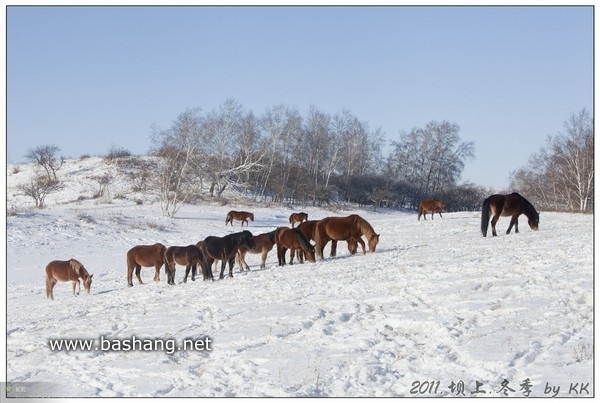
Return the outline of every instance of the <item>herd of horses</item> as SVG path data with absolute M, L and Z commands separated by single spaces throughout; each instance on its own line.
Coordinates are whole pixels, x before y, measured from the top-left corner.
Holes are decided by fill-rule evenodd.
M 195 281 L 198 265 L 202 271 L 203 280 L 214 280 L 212 268 L 215 262 L 221 261 L 220 279 L 224 278 L 225 269 L 229 264 L 229 277 L 233 277 L 233 267 L 236 260 L 242 271 L 250 269 L 244 258 L 247 253 L 261 254 L 261 268 L 264 268 L 268 252 L 276 247 L 279 267 L 286 265 L 286 252 L 290 251 L 289 265 L 293 264 L 294 256 L 301 264 L 306 260 L 313 263 L 318 258 L 324 259 L 324 247 L 331 241 L 331 249 L 330 256 L 336 256 L 337 241 L 346 241 L 350 254 L 355 254 L 360 244 L 364 255 L 367 247 L 370 252 L 375 252 L 379 240 L 379 236 L 368 221 L 356 214 L 343 217 L 328 217 L 318 220 L 308 220 L 308 213 L 291 213 L 289 220 L 291 227 L 281 227 L 266 233 L 254 235 L 248 230 L 221 236 L 208 236 L 194 245 L 167 247 L 160 243 L 134 246 L 127 253 L 127 278 L 128 286 L 132 287 L 134 269 L 139 284 L 143 284 L 141 277 L 141 267 L 154 267 L 155 271 L 153 281 L 160 281 L 160 270 L 164 266 L 168 284 L 174 285 L 176 265 L 185 266 L 184 284 L 191 272 L 191 280 Z M 529 227 L 537 231 L 539 223 L 539 214 L 530 202 L 517 193 L 507 195 L 495 194 L 485 199 L 482 204 L 481 225 L 482 236 L 486 237 L 491 216 L 492 235 L 497 237 L 496 224 L 500 216 L 511 216 L 511 222 L 505 234 L 510 234 L 513 226 L 518 234 L 518 217 L 522 214 L 527 215 Z M 78 295 L 81 289 L 81 280 L 85 290 L 89 293 L 93 277 L 80 262 L 74 259 L 66 261 L 53 260 L 46 267 L 46 288 L 47 298 L 53 299 L 53 288 L 58 281 L 71 281 L 73 285 L 73 294 Z M 430 211 L 433 217 L 435 212 L 441 213 L 447 210 L 446 202 L 434 199 L 421 201 L 418 208 L 418 220 Z M 254 214 L 243 211 L 230 211 L 226 217 L 226 225 L 236 220 L 248 226 L 248 219 L 254 222 Z

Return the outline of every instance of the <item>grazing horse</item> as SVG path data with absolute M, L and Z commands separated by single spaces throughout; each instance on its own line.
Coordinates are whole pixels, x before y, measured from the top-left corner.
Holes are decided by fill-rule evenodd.
M 139 284 L 143 284 L 140 274 L 141 270 L 141 267 L 155 267 L 154 281 L 161 281 L 159 276 L 161 267 L 164 263 L 166 266 L 165 257 L 166 248 L 162 243 L 157 243 L 153 245 L 139 245 L 132 248 L 127 252 L 127 264 L 128 270 L 127 275 L 127 279 L 129 287 L 133 287 L 132 279 L 134 267 Z
M 539 214 L 535 209 L 531 203 L 518 193 L 512 193 L 507 195 L 499 194 L 495 194 L 485 199 L 482 205 L 481 228 L 482 235 L 486 237 L 491 214 L 493 216 L 491 221 L 492 227 L 492 235 L 497 236 L 496 230 L 495 226 L 500 216 L 512 216 L 510 224 L 505 234 L 510 234 L 513 224 L 515 228 L 515 233 L 518 233 L 518 218 L 521 214 L 525 214 L 528 218 L 528 223 L 530 227 L 534 231 L 538 229 L 539 221 Z
M 292 213 L 289 218 L 289 221 L 293 229 L 296 222 L 302 223 L 308 220 L 308 214 L 303 212 L 299 212 L 301 213 Z
M 227 214 L 226 218 L 226 222 L 225 220 L 226 226 L 229 222 L 233 227 L 233 220 L 243 221 L 241 222 L 242 228 L 245 221 L 247 227 L 248 225 L 248 219 L 249 219 L 254 222 L 254 214 L 249 212 L 243 211 L 231 211 Z
M 166 249 L 165 256 L 165 270 L 168 277 L 168 284 L 175 285 L 175 278 L 176 264 L 186 266 L 185 276 L 183 282 L 186 283 L 191 269 L 191 280 L 195 282 L 195 278 L 197 271 L 197 265 L 199 264 L 204 271 L 205 258 L 200 249 L 195 245 L 182 246 L 172 246 Z
M 318 257 L 324 258 L 323 253 L 325 246 L 331 239 L 336 241 L 345 240 L 349 242 L 349 248 L 356 243 L 360 244 L 365 255 L 366 253 L 365 244 L 361 237 L 363 234 L 368 242 L 370 252 L 375 252 L 379 239 L 379 234 L 376 234 L 372 226 L 363 218 L 358 215 L 354 214 L 346 217 L 327 217 L 317 222 L 314 232 L 316 245 L 315 246 Z
M 289 248 L 290 250 L 290 260 L 289 264 L 292 265 L 295 251 L 299 249 L 305 253 L 308 261 L 315 262 L 315 250 L 313 246 L 298 228 L 278 227 L 275 232 L 275 241 L 277 245 L 278 264 L 281 266 L 285 265 L 285 254 Z M 301 254 L 298 258 L 301 264 L 304 261 Z
M 247 252 L 256 254 L 261 253 L 261 263 L 260 268 L 264 268 L 267 266 L 265 264 L 268 252 L 272 249 L 275 244 L 275 230 L 273 231 L 253 236 L 253 239 L 255 243 L 255 249 L 250 249 L 246 246 L 242 245 L 238 248 L 237 257 L 237 261 L 243 272 L 244 269 L 251 270 L 245 260 L 245 256 Z
M 84 266 L 78 261 L 74 259 L 66 261 L 53 260 L 46 267 L 46 290 L 47 298 L 53 299 L 53 288 L 58 281 L 71 281 L 73 284 L 73 295 L 78 296 L 81 288 L 80 278 L 83 282 L 84 288 L 89 294 L 93 275 L 90 275 Z
M 305 237 L 309 240 L 315 241 L 315 232 L 316 224 L 319 220 L 309 220 L 301 223 L 297 228 L 303 233 Z M 358 243 L 353 240 L 348 240 L 348 249 L 351 254 L 355 254 L 357 250 Z M 332 244 L 331 249 L 330 256 L 336 256 L 337 240 L 332 240 Z M 298 261 L 302 258 L 303 251 L 300 248 L 297 252 Z
M 207 260 L 208 267 L 211 267 L 215 259 L 222 260 L 220 279 L 224 279 L 224 272 L 226 263 L 229 263 L 229 276 L 233 278 L 233 268 L 235 257 L 240 246 L 244 245 L 250 249 L 255 249 L 255 244 L 252 233 L 247 230 L 241 232 L 230 234 L 223 237 L 210 236 L 206 237 L 200 246 Z M 211 269 L 209 275 L 212 280 L 212 269 Z
M 419 203 L 418 210 L 418 221 L 420 221 L 421 214 L 426 221 L 426 216 L 427 212 L 431 211 L 432 216 L 431 218 L 433 221 L 434 213 L 438 212 L 441 218 L 443 218 L 441 212 L 446 212 L 447 207 L 445 201 L 431 199 L 429 200 L 423 200 Z

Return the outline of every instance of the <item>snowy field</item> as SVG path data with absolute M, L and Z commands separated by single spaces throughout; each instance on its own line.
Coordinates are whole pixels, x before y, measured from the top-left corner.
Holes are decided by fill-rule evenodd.
M 7 262 L 6 379 L 13 395 L 47 397 L 100 397 L 327 396 L 331 397 L 426 396 L 593 396 L 593 215 L 540 212 L 540 231 L 531 231 L 522 215 L 519 234 L 504 234 L 510 219 L 500 218 L 497 238 L 480 236 L 480 212 L 453 212 L 418 222 L 416 212 L 353 210 L 336 211 L 298 206 L 293 210 L 285 207 L 203 204 L 184 206 L 174 219 L 162 218 L 158 202 L 135 203 L 143 196 L 126 193 L 126 183 L 114 182 L 110 199 L 89 199 L 95 188 L 87 178 L 97 174 L 100 159 L 72 161 L 58 172 L 70 189 L 48 197 L 46 210 L 31 209 L 31 200 L 17 194 L 16 187 L 31 175 L 31 166 L 7 167 L 7 208 L 17 212 L 7 217 Z M 250 272 L 234 271 L 234 277 L 212 282 L 182 282 L 184 269 L 178 265 L 175 286 L 169 286 L 162 270 L 160 283 L 152 282 L 154 268 L 142 268 L 143 285 L 126 286 L 126 250 L 139 244 L 189 245 L 209 235 L 221 236 L 240 230 L 239 223 L 225 227 L 225 214 L 231 209 L 254 211 L 256 220 L 247 228 L 256 235 L 288 224 L 289 213 L 305 210 L 311 219 L 359 213 L 381 234 L 377 252 L 351 256 L 341 241 L 337 257 L 330 257 L 328 244 L 324 261 L 278 267 L 275 250 L 269 253 L 266 269 L 259 269 L 260 256 L 247 254 Z M 73 297 L 70 284 L 58 283 L 54 290 L 55 301 L 46 300 L 44 267 L 50 260 L 78 258 L 94 276 L 91 293 Z M 51 351 L 50 340 L 93 340 L 90 351 Z M 195 341 L 197 349 L 181 348 L 185 340 Z M 138 351 L 124 351 L 127 343 L 136 344 Z

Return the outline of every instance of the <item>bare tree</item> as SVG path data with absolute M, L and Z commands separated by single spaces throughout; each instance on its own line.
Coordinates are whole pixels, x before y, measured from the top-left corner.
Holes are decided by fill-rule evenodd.
M 64 157 L 57 157 L 57 154 L 61 149 L 55 145 L 43 145 L 29 150 L 25 157 L 31 162 L 37 163 L 45 169 L 49 180 L 53 179 L 56 180 L 56 171 L 64 164 Z
M 530 196 L 539 204 L 547 208 L 589 211 L 593 209 L 594 195 L 594 143 L 593 120 L 588 110 L 584 109 L 573 115 L 564 123 L 564 132 L 560 132 L 556 135 L 548 137 L 546 145 L 531 157 L 527 166 L 519 169 L 512 173 L 511 184 L 512 188 Z
M 24 194 L 33 198 L 37 208 L 42 209 L 45 207 L 45 198 L 51 193 L 58 191 L 64 187 L 58 180 L 48 178 L 42 174 L 35 177 L 28 183 L 19 186 L 18 188 Z

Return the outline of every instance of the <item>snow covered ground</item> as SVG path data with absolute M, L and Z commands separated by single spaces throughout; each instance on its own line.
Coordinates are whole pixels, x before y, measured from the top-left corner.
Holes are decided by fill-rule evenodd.
M 358 210 L 330 211 L 317 208 L 204 204 L 184 206 L 174 219 L 162 218 L 159 204 L 128 193 L 125 182 L 113 182 L 111 200 L 87 198 L 96 190 L 90 176 L 107 167 L 98 159 L 71 161 L 58 173 L 69 185 L 68 190 L 48 197 L 46 210 L 30 209 L 31 201 L 17 194 L 16 186 L 32 173 L 32 166 L 7 167 L 7 208 L 15 213 L 7 217 L 7 263 L 6 378 L 13 395 L 55 397 L 317 396 L 344 397 L 373 396 L 593 396 L 593 215 L 540 212 L 540 231 L 531 231 L 522 216 L 520 234 L 504 235 L 510 219 L 500 218 L 498 238 L 480 236 L 480 212 L 455 212 L 418 222 L 416 212 Z M 329 245 L 324 261 L 278 267 L 274 249 L 268 256 L 266 269 L 259 269 L 260 255 L 246 255 L 251 272 L 234 271 L 233 279 L 181 283 L 184 271 L 178 266 L 175 286 L 168 286 L 163 271 L 159 283 L 152 282 L 153 268 L 142 268 L 143 285 L 126 286 L 126 250 L 137 244 L 189 245 L 211 234 L 220 236 L 240 230 L 239 223 L 225 227 L 225 214 L 232 209 L 250 209 L 256 214 L 248 229 L 257 235 L 287 224 L 291 211 L 306 211 L 311 219 L 359 213 L 381 234 L 377 252 L 351 256 L 341 242 L 336 257 L 329 257 Z M 50 260 L 78 258 L 94 276 L 91 293 L 72 297 L 70 284 L 57 283 L 52 301 L 46 299 L 44 267 Z M 51 351 L 50 340 L 93 340 L 90 351 Z M 138 350 L 152 345 L 153 351 L 123 351 L 136 337 Z M 197 350 L 180 348 L 187 339 L 196 341 Z M 155 351 L 163 342 L 164 351 Z

